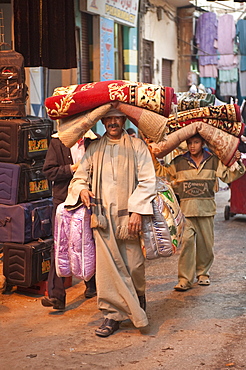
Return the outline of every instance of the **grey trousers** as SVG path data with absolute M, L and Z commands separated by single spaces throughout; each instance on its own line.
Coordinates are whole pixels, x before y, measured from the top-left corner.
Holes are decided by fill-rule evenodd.
M 202 275 L 209 276 L 209 271 L 214 259 L 213 247 L 214 245 L 214 216 L 207 217 L 187 217 L 186 220 L 182 242 L 182 246 L 178 264 L 178 278 L 180 282 L 190 285 L 193 283 L 195 277 Z

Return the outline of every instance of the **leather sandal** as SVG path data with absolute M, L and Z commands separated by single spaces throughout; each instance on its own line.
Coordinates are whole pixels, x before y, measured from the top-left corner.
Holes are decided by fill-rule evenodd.
M 120 322 L 112 319 L 105 318 L 105 319 L 103 323 L 99 328 L 95 330 L 96 335 L 103 337 L 107 337 L 109 336 L 119 329 L 119 326 Z
M 210 285 L 210 281 L 209 277 L 204 275 L 205 276 L 201 275 L 198 277 L 198 285 L 201 285 L 206 286 Z
M 186 291 L 192 288 L 190 287 L 192 286 L 182 283 L 179 282 L 174 288 L 175 290 L 180 291 Z

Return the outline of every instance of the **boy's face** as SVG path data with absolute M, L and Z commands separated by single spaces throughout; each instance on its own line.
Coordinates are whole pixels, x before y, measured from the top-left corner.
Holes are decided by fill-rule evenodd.
M 189 152 L 190 150 L 191 155 L 196 156 L 201 154 L 202 152 L 203 142 L 200 138 L 196 137 L 192 138 L 189 138 L 187 141 L 187 145 Z

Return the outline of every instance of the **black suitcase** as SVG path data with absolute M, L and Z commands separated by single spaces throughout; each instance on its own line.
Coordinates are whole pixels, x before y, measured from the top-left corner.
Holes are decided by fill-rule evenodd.
M 26 101 L 28 97 L 28 88 L 25 82 L 25 76 L 24 59 L 23 55 L 19 53 L 14 50 L 1 50 L 0 53 L 0 116 L 2 117 L 7 116 L 22 117 L 26 116 Z M 1 46 L 10 46 L 9 44 L 5 43 L 1 43 Z
M 0 119 L 0 161 L 2 162 L 15 163 L 28 162 L 39 159 L 44 159 L 47 152 L 50 141 L 53 128 L 53 121 L 49 120 L 49 119 L 31 116 L 28 116 L 23 118 L 9 119 Z
M 46 198 L 46 199 L 34 201 L 29 203 L 22 203 L 11 206 L 0 204 L 0 242 L 6 242 L 25 243 L 42 238 L 46 238 L 52 235 L 52 211 L 53 209 L 52 198 Z
M 23 163 L 16 164 L 10 163 L 0 162 L 0 203 L 8 205 L 13 205 L 19 203 L 28 202 L 39 199 L 44 198 L 51 197 L 52 193 L 52 186 L 50 181 L 46 179 L 42 171 L 44 161 L 39 161 L 31 164 Z
M 1 243 L 0 248 L 3 247 L 3 273 L 6 278 L 7 283 L 10 285 L 15 285 L 25 287 L 29 287 L 39 282 L 47 279 L 50 266 L 50 252 L 53 245 L 53 238 L 35 241 L 26 244 L 8 243 Z

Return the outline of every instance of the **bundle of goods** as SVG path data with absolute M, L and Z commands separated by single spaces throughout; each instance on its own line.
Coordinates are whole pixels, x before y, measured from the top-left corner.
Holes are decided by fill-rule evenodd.
M 141 240 L 142 248 L 144 256 L 148 259 L 154 259 L 160 257 L 167 257 L 172 255 L 173 251 L 172 247 L 172 243 L 170 234 L 166 220 L 160 209 L 159 204 L 159 198 L 157 197 L 152 201 L 153 207 L 153 216 L 148 215 L 142 216 L 142 227 Z
M 202 136 L 208 146 L 219 158 L 225 165 L 230 166 L 236 161 L 235 154 L 239 144 L 241 136 L 244 130 L 244 125 L 241 121 L 240 108 L 236 105 L 225 104 L 227 105 L 205 107 L 188 111 L 180 112 L 176 115 L 170 115 L 167 124 L 168 133 L 164 141 L 158 143 L 153 146 L 154 152 L 157 157 L 161 158 L 169 153 L 190 137 L 198 133 Z
M 215 101 L 215 94 L 205 93 L 204 93 L 182 92 L 184 93 L 177 93 L 177 98 L 178 106 L 177 108 L 179 112 L 198 108 L 203 107 L 214 105 Z
M 226 105 L 215 106 L 211 106 L 202 108 L 194 109 L 187 111 L 180 112 L 176 115 L 170 115 L 168 119 L 167 125 L 170 133 L 178 130 L 188 125 L 193 122 L 198 122 L 198 121 L 206 123 L 214 127 L 219 128 L 224 131 L 228 133 L 237 137 L 242 134 L 244 125 L 241 121 L 241 115 L 239 106 L 235 104 L 224 104 Z
M 88 282 L 95 273 L 95 267 L 96 263 L 95 256 L 95 245 L 90 225 L 91 215 L 88 209 L 82 205 L 78 208 L 73 210 L 68 210 L 64 207 L 64 203 L 60 203 L 57 208 L 55 220 L 54 245 L 55 257 L 56 272 L 58 276 L 67 277 L 72 275 Z
M 171 104 L 176 101 L 173 88 L 156 85 L 137 82 L 133 82 L 124 80 L 113 80 L 107 81 L 97 82 L 79 85 L 73 85 L 65 87 L 60 87 L 55 89 L 52 97 L 47 98 L 45 102 L 48 115 L 52 119 L 64 118 L 72 115 L 90 110 L 110 102 L 121 102 L 153 111 L 166 117 L 168 117 L 171 112 Z
M 58 119 L 58 127 L 59 137 L 66 146 L 70 147 L 102 118 L 112 106 L 121 111 L 148 137 L 157 142 L 163 140 L 165 136 L 165 128 L 168 117 L 176 103 L 176 97 L 173 88 L 156 85 L 120 80 L 113 80 L 86 84 L 84 85 L 76 85 L 55 89 L 53 96 L 47 98 L 45 102 L 47 113 L 51 119 Z
M 172 255 L 181 244 L 184 226 L 184 217 L 181 211 L 175 194 L 170 184 L 166 181 L 160 178 L 157 178 L 157 186 L 158 194 L 153 203 L 153 216 L 142 216 L 142 235 L 141 237 L 143 252 L 147 259 L 154 259 L 160 257 L 167 257 Z
M 157 188 L 159 196 L 162 201 L 160 201 L 160 208 L 165 218 L 168 225 L 171 237 L 172 243 L 172 247 L 174 251 L 181 246 L 181 241 L 183 233 L 184 227 L 184 216 L 181 211 L 177 198 L 170 183 L 165 180 L 161 178 L 157 178 Z
M 97 123 L 109 110 L 112 106 L 125 114 L 145 136 L 157 144 L 155 154 L 160 158 L 171 152 L 180 145 L 180 143 L 198 132 L 203 137 L 210 147 L 224 164 L 231 165 L 237 160 L 234 155 L 238 147 L 239 139 L 243 129 L 239 107 L 235 105 L 209 106 L 171 114 L 177 102 L 177 98 L 172 88 L 121 80 L 106 81 L 82 85 L 76 85 L 55 89 L 53 96 L 47 98 L 45 103 L 48 115 L 52 119 L 58 119 L 58 130 L 61 141 L 68 147 L 72 147 L 78 139 Z

